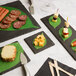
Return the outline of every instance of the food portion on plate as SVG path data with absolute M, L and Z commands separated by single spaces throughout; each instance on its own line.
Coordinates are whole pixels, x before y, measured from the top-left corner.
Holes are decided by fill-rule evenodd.
M 20 21 L 24 21 L 28 18 L 27 17 L 26 15 L 23 15 L 19 16 L 19 18 Z
M 63 33 L 63 37 L 66 38 L 69 36 L 69 31 L 68 30 L 69 26 L 68 17 L 67 18 L 67 22 L 66 20 L 65 25 L 62 32 Z
M 26 23 L 27 16 L 26 15 L 21 15 L 21 11 L 18 10 L 13 10 L 9 12 L 8 16 L 7 16 L 2 20 L 2 22 L 0 23 L 0 27 L 1 29 L 6 29 L 10 27 L 12 22 L 13 23 L 14 22 L 13 26 L 15 29 L 18 29 L 22 27 L 22 25 L 24 25 Z M 14 22 L 15 20 L 16 22 Z M 17 20 L 17 21 L 16 21 Z
M 53 22 L 57 22 L 57 19 L 59 15 L 58 10 L 60 9 L 57 9 L 57 11 L 54 15 L 52 20 Z
M 17 8 L 9 7 L 5 6 L 1 6 L 0 8 L 2 8 L 6 9 L 5 13 L 4 11 L 2 17 L 3 17 L 0 22 L 0 30 L 5 31 L 13 31 L 25 29 L 31 29 L 32 31 L 32 28 L 36 28 L 34 29 L 40 28 L 33 23 L 35 22 L 32 22 L 31 18 L 27 15 L 27 11 L 26 13 L 21 10 Z M 2 10 L 1 11 L 2 13 Z M 7 14 L 6 15 L 6 13 L 7 13 Z M 0 18 L 1 18 L 1 17 L 0 16 Z
M 37 36 L 34 40 L 33 43 L 35 48 L 37 49 L 41 48 L 45 46 L 47 42 L 45 36 L 43 34 L 42 32 L 42 34 Z
M 16 10 L 12 10 L 9 14 L 9 15 L 4 18 L 2 22 L 1 24 L 0 22 L 0 28 L 5 29 L 9 28 L 10 27 L 12 22 L 13 22 L 18 18 L 21 13 L 20 11 Z M 5 27 L 5 25 L 6 25 L 6 26 Z
M 58 26 L 59 26 L 60 22 L 61 24 L 61 19 L 59 17 L 59 12 L 58 14 L 59 9 L 57 9 L 56 13 L 54 15 L 50 16 L 49 21 L 50 25 L 55 28 Z
M 45 27 L 49 27 L 48 28 L 52 33 L 58 40 L 68 52 L 70 55 L 71 53 L 71 55 L 76 61 L 76 47 L 73 47 L 74 45 L 71 46 L 71 41 L 73 41 L 73 39 L 76 39 L 76 32 L 71 26 L 68 19 L 68 16 L 66 21 L 60 14 L 58 15 L 57 13 L 56 17 L 57 19 L 54 23 L 52 20 L 54 19 L 55 15 L 50 15 L 41 19 L 41 21 L 47 26 Z M 61 22 L 59 25 L 58 22 L 59 21 L 58 18 L 60 18 Z M 58 26 L 56 25 L 58 24 Z M 56 21 L 57 21 L 57 22 L 56 23 Z M 56 27 L 57 27 L 57 28 L 56 29 Z
M 72 49 L 76 52 L 76 39 L 74 39 L 73 41 L 72 39 L 71 45 Z
M 23 40 L 28 44 L 28 45 L 34 53 L 35 54 L 45 50 L 46 49 L 51 47 L 54 46 L 54 42 L 50 39 L 44 31 L 42 31 L 29 37 Z
M 19 65 L 20 67 L 20 54 L 23 53 L 26 55 L 27 59 L 28 59 L 27 55 L 25 54 L 23 49 L 19 43 L 17 42 L 15 42 L 10 44 L 3 46 L 5 47 L 0 48 L 0 74 L 2 74 L 11 70 L 18 67 Z
M 67 16 L 67 21 L 64 22 L 64 27 L 60 28 L 59 33 L 60 36 L 64 41 L 71 37 L 72 33 L 72 31 L 70 27 L 69 28 L 70 25 L 68 21 L 68 17 Z
M 76 46 L 76 41 L 72 42 L 71 46 L 74 47 Z
M 16 47 L 13 45 L 7 45 L 3 47 L 1 53 L 1 57 L 4 61 L 11 62 L 15 60 L 17 51 Z
M 9 12 L 9 10 L 4 8 L 0 7 L 0 21 L 2 21 L 2 20 Z
M 16 21 L 13 25 L 13 27 L 17 29 L 22 27 L 26 22 L 27 16 L 26 15 L 22 15 L 18 17 L 18 21 Z

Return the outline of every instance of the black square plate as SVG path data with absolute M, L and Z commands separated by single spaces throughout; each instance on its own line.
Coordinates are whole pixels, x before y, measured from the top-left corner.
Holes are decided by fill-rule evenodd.
M 54 60 L 53 60 L 49 58 L 48 58 L 42 66 L 35 76 L 52 76 L 52 75 L 50 71 L 49 64 L 48 63 L 49 61 L 54 62 Z M 76 70 L 65 65 L 59 62 L 58 61 L 58 66 L 70 73 L 74 75 L 76 74 Z M 68 75 L 60 71 L 59 70 L 60 76 L 68 76 Z M 54 71 L 55 75 L 56 76 L 57 76 L 56 73 L 55 67 L 54 69 L 55 73 Z
M 0 75 L 1 75 L 14 69 L 20 66 L 21 66 L 21 62 L 19 62 L 19 63 L 6 70 L 1 72 L 0 71 Z M 18 42 L 13 42 L 13 44 L 15 44 L 17 48 L 17 50 L 20 45 L 21 46 Z M 28 63 L 30 60 L 25 52 L 24 53 L 24 54 L 27 58 Z M 9 62 L 9 65 L 13 64 L 10 62 Z M 2 48 L 1 46 L 0 50 L 0 52 Z M 4 64 L 7 63 L 8 64 L 7 62 L 4 62 Z M 18 54 L 20 53 L 18 52 L 17 52 Z M 1 57 L 0 60 L 2 60 Z M 9 43 L 8 45 L 10 45 Z M 11 44 L 12 44 L 12 43 L 11 42 Z M 18 47 L 17 46 L 18 44 Z M 22 48 L 23 47 L 21 47 L 21 48 Z M 20 50 L 18 50 L 18 51 L 19 51 Z
M 28 44 L 31 49 L 35 54 L 42 51 L 43 50 L 48 48 L 54 45 L 53 41 L 45 34 L 46 33 L 42 31 L 42 32 L 40 32 L 36 34 L 25 39 L 26 43 Z M 40 34 L 42 34 L 43 33 L 46 39 L 47 39 L 47 43 L 43 48 L 37 49 L 33 46 L 33 40 Z
M 1 6 L 11 7 L 16 8 L 17 8 L 21 10 L 27 14 L 27 15 L 35 26 L 38 26 L 38 28 L 32 28 L 20 30 L 12 31 L 4 31 L 0 30 L 0 42 L 2 42 L 10 39 L 21 35 L 24 34 L 25 34 L 32 31 L 39 29 L 41 27 L 39 25 L 35 20 L 30 14 L 20 1 L 14 1 L 16 2 L 12 2 Z
M 70 25 L 70 27 L 72 31 L 72 36 L 68 39 L 66 41 L 62 40 L 62 39 L 59 35 L 59 29 L 63 27 L 64 25 L 65 20 L 62 18 L 63 17 L 59 15 L 59 17 L 61 20 L 61 22 L 58 27 L 55 28 L 55 29 L 50 25 L 49 20 L 49 18 L 53 15 L 48 16 L 46 17 L 41 19 L 42 21 L 48 28 L 59 41 L 68 52 L 76 61 L 76 53 L 72 50 L 71 45 L 72 40 L 75 39 L 76 39 L 76 32 Z

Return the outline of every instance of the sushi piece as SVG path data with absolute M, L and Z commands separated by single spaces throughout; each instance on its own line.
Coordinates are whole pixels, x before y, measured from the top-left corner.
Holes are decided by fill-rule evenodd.
M 58 14 L 59 16 L 58 11 L 60 9 L 57 9 L 57 12 L 54 14 L 54 18 L 53 16 L 52 22 L 57 22 Z
M 16 54 L 17 51 L 15 46 L 13 45 L 7 45 L 2 48 L 1 57 L 4 61 L 11 62 L 15 60 Z

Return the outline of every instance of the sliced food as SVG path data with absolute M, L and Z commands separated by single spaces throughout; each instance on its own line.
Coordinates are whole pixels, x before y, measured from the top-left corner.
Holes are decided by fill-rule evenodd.
M 12 22 L 16 20 L 17 19 L 13 19 L 8 16 L 4 19 L 6 19 L 8 21 Z
M 10 27 L 12 25 L 10 24 L 4 24 L 0 23 L 0 28 L 2 29 L 6 29 Z
M 15 60 L 16 54 L 17 51 L 15 46 L 13 45 L 7 45 L 3 47 L 1 54 L 1 58 L 5 61 L 6 61 L 10 62 Z
M 17 29 L 22 27 L 22 25 L 20 21 L 18 21 L 14 23 L 13 26 L 13 27 Z
M 26 22 L 27 21 L 20 21 L 21 25 L 24 25 Z
M 26 22 L 24 21 L 18 21 L 14 23 L 13 26 L 14 28 L 18 29 L 22 27 Z
M 3 19 L 2 23 L 5 24 L 11 24 L 11 21 L 7 21 L 6 19 Z
M 18 16 L 10 14 L 9 13 L 9 17 L 13 19 L 17 19 L 18 17 Z
M 12 10 L 11 13 L 13 15 L 19 16 L 21 13 L 19 10 Z
M 21 15 L 20 17 L 19 15 L 19 20 L 22 20 L 23 21 L 27 19 L 27 16 L 25 15 Z

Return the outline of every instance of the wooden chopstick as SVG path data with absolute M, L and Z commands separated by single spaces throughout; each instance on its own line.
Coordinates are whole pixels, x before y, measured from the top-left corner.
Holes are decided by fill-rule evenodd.
M 74 75 L 66 71 L 58 66 L 58 69 L 66 74 L 70 76 L 74 76 Z M 52 65 L 50 66 L 55 67 L 55 63 L 54 65 L 50 60 L 49 65 Z
M 74 76 L 74 75 L 66 71 L 59 67 L 59 71 L 60 70 L 66 74 L 68 74 L 70 76 Z
M 50 69 L 52 76 L 55 76 L 53 67 L 52 67 L 51 63 L 48 62 L 49 64 Z
M 57 62 L 58 61 L 54 60 L 55 67 L 57 74 L 57 76 L 61 76 L 60 75 Z

